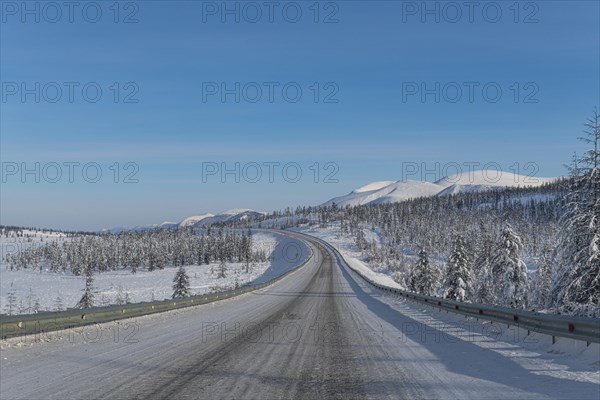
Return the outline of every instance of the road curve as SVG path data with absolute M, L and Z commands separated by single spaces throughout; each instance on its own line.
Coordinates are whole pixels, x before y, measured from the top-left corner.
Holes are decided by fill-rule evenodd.
M 429 333 L 418 332 L 423 328 L 409 313 L 398 310 L 384 295 L 369 287 L 344 266 L 339 257 L 316 240 L 303 236 L 315 255 L 310 262 L 284 279 L 264 289 L 223 301 L 171 312 L 102 325 L 102 330 L 62 333 L 61 338 L 50 342 L 8 346 L 2 350 L 0 399 L 130 399 L 188 399 L 248 398 L 255 399 L 304 398 L 321 399 L 330 398 L 483 399 L 519 399 L 568 398 L 574 387 L 557 378 L 536 374 L 497 352 L 461 340 L 451 343 L 435 339 L 436 327 L 427 327 Z M 577 382 L 577 398 L 596 398 L 599 386 L 588 382 Z

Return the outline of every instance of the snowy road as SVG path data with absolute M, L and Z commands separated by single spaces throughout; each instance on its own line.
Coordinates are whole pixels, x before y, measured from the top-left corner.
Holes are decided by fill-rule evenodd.
M 104 325 L 99 331 L 89 328 L 84 332 L 63 332 L 60 339 L 49 342 L 6 345 L 1 352 L 0 399 L 20 399 L 169 398 L 177 399 L 258 398 L 267 399 L 290 398 L 332 398 L 483 399 L 598 398 L 599 390 L 596 373 L 587 373 L 588 380 L 569 377 L 578 371 L 539 371 L 553 368 L 550 362 L 537 362 L 530 351 L 518 356 L 532 358 L 525 363 L 514 361 L 519 348 L 495 348 L 448 335 L 440 335 L 436 325 L 423 325 L 422 320 L 428 316 L 408 305 L 371 289 L 351 272 L 337 264 L 335 257 L 313 242 L 315 258 L 304 267 L 268 288 L 232 299 L 193 308 Z

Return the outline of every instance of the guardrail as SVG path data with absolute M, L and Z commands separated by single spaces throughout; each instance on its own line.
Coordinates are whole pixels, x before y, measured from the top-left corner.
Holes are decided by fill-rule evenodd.
M 530 331 L 550 335 L 555 343 L 556 337 L 562 337 L 597 343 L 600 343 L 600 319 L 551 314 L 546 314 L 530 311 L 482 304 L 459 302 L 435 296 L 423 295 L 394 288 L 374 282 L 350 266 L 339 252 L 331 245 L 322 239 L 314 238 L 326 248 L 332 252 L 338 261 L 357 274 L 368 283 L 382 291 L 396 294 L 410 300 L 451 312 L 480 319 L 503 323 L 521 328 Z
M 100 307 L 95 307 L 87 309 L 69 309 L 65 311 L 20 315 L 0 315 L 0 338 L 4 339 L 21 336 L 44 333 L 66 329 L 70 329 L 87 325 L 109 322 L 129 318 L 152 314 L 209 303 L 237 296 L 264 288 L 279 281 L 308 263 L 314 258 L 314 253 L 311 248 L 307 246 L 311 252 L 307 259 L 295 267 L 270 281 L 258 284 L 243 286 L 237 289 L 220 292 L 177 299 Z

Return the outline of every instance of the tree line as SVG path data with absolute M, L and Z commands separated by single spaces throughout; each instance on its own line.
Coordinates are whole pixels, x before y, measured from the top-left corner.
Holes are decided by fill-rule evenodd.
M 191 228 L 172 230 L 160 229 L 137 232 L 129 231 L 116 234 L 108 234 L 76 236 L 61 243 L 53 241 L 38 247 L 25 249 L 5 255 L 5 261 L 9 270 L 16 270 L 30 268 L 48 269 L 53 272 L 70 272 L 76 275 L 84 275 L 88 273 L 110 271 L 120 269 L 130 269 L 133 274 L 142 269 L 151 271 L 171 266 L 194 265 L 208 264 L 212 262 L 239 262 L 246 263 L 266 261 L 266 249 L 252 250 L 252 232 L 242 233 L 221 228 L 217 231 L 210 229 L 204 232 L 199 232 Z

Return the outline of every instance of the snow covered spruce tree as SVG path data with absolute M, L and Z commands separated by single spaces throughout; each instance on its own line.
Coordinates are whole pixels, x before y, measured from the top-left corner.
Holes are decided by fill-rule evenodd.
M 492 236 L 486 222 L 482 217 L 479 222 L 479 226 L 476 235 L 476 251 L 475 260 L 473 265 L 474 287 L 474 300 L 480 303 L 489 304 L 494 303 L 494 281 L 490 266 L 490 262 L 493 250 L 493 243 Z
M 189 285 L 189 278 L 183 266 L 180 266 L 177 272 L 173 281 L 174 282 L 173 289 L 174 291 L 172 297 L 173 299 L 178 298 L 184 298 L 190 296 Z
M 87 267 L 85 270 L 85 278 L 86 276 L 84 292 L 82 297 L 75 307 L 85 309 L 90 308 L 94 306 L 94 300 L 93 277 L 93 273 L 91 267 Z
M 493 281 L 493 297 L 494 303 L 503 305 L 514 308 L 524 308 L 527 304 L 528 286 L 527 271 L 525 263 L 518 257 L 523 247 L 522 239 L 514 232 L 510 224 L 507 224 L 503 230 L 490 262 L 490 270 Z
M 409 286 L 412 291 L 422 294 L 429 295 L 436 295 L 439 279 L 439 271 L 436 266 L 431 263 L 425 250 L 421 247 L 418 254 L 418 259 L 411 269 L 409 279 Z
M 553 268 L 552 263 L 552 251 L 546 250 L 538 261 L 538 266 L 532 286 L 531 302 L 535 307 L 537 309 L 544 309 L 548 306 L 549 296 L 551 288 Z
M 422 269 L 420 266 L 421 260 L 419 257 L 419 261 L 410 268 L 407 285 L 410 291 L 420 293 L 421 279 Z
M 444 296 L 449 299 L 460 301 L 466 301 L 470 296 L 472 291 L 471 286 L 472 281 L 471 274 L 469 257 L 466 248 L 466 244 L 464 238 L 460 235 L 456 235 L 451 254 L 448 261 L 445 286 L 445 292 Z
M 567 210 L 562 220 L 562 235 L 561 239 L 562 259 L 562 267 L 555 272 L 551 301 L 561 311 L 584 316 L 600 316 L 600 154 L 600 115 L 597 110 L 585 125 L 586 136 L 580 139 L 590 148 L 581 156 L 574 158 L 570 171 L 570 184 L 568 193 L 565 197 Z
M 217 278 L 226 278 L 227 274 L 227 266 L 224 260 L 222 260 L 219 264 L 218 269 Z
M 483 265 L 479 265 L 479 270 L 475 273 L 476 278 L 475 289 L 475 301 L 479 303 L 488 304 L 496 304 L 494 277 L 492 273 L 490 261 L 486 261 Z
M 243 236 L 241 242 L 242 253 L 243 259 L 245 266 L 245 272 L 248 273 L 250 268 L 250 264 L 252 252 L 252 233 L 250 229 L 248 229 L 247 235 Z
M 8 292 L 7 297 L 7 301 L 5 305 L 5 311 L 7 315 L 13 315 L 17 308 L 17 299 L 16 294 L 14 289 L 10 289 Z

